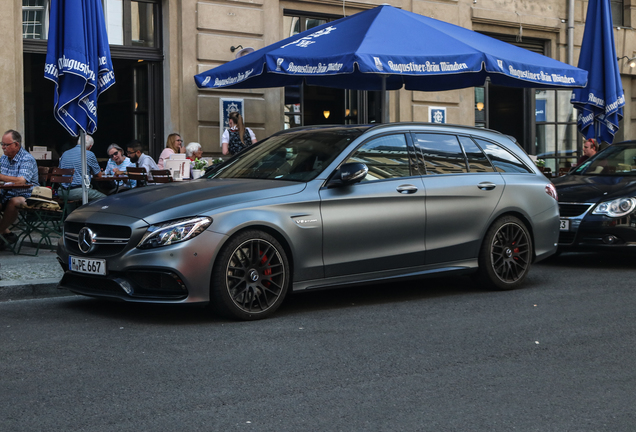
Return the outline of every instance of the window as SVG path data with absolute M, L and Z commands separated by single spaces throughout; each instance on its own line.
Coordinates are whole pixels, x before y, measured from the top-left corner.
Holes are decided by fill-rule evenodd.
M 346 90 L 328 87 L 299 85 L 285 87 L 284 116 L 284 125 L 285 129 L 297 126 L 327 124 L 364 124 L 380 122 L 382 117 L 381 92 L 377 91 L 366 91 Z M 283 21 L 283 36 L 287 38 L 340 18 L 336 16 L 323 14 L 307 14 L 306 12 L 285 10 Z
M 371 140 L 358 149 L 346 162 L 360 162 L 367 165 L 369 171 L 363 182 L 395 178 L 408 177 L 413 175 L 410 166 L 407 145 L 404 135 L 400 134 L 385 136 Z
M 623 13 L 624 5 L 624 0 L 610 0 L 610 5 L 612 17 L 613 26 L 625 26 Z
M 427 175 L 436 174 L 449 174 L 464 173 L 468 172 L 465 158 L 456 135 L 430 134 L 423 134 L 419 133 L 415 135 L 415 145 L 421 152 L 424 158 L 426 173 Z
M 570 102 L 571 90 L 535 90 L 535 120 L 536 124 L 534 149 L 527 149 L 530 154 L 536 155 L 538 159 L 544 159 L 546 167 L 550 168 L 552 172 L 557 172 L 561 168 L 570 168 L 576 161 L 578 153 L 577 146 L 576 111 Z
M 476 138 L 475 140 L 489 158 L 491 163 L 493 164 L 497 172 L 516 173 L 532 173 L 532 171 L 527 167 L 517 158 L 502 147 L 494 143 Z
M 22 7 L 23 33 L 23 39 L 47 39 L 48 35 L 48 16 L 49 0 L 22 0 Z
M 104 15 L 110 45 L 117 45 L 137 47 L 159 48 L 158 37 L 158 30 L 159 0 L 103 0 Z M 48 36 L 48 24 L 50 0 L 22 0 L 23 39 L 33 39 L 46 40 Z
M 494 169 L 481 149 L 468 137 L 464 136 L 460 136 L 459 139 L 464 150 L 468 164 L 469 172 L 494 172 Z

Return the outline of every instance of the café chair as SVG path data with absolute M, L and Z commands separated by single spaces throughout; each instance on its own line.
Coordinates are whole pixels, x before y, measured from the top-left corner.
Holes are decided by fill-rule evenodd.
M 148 179 L 148 175 L 145 167 L 126 167 L 127 175 L 129 180 L 137 180 L 136 187 L 142 187 L 147 185 Z
M 16 253 L 20 254 L 22 247 L 27 240 L 36 249 L 33 255 L 37 256 L 41 247 L 45 246 L 50 249 L 54 249 L 56 242 L 62 235 L 64 220 L 72 210 L 81 205 L 81 201 L 68 201 L 68 195 L 60 185 L 72 182 L 75 169 L 65 169 L 53 167 L 49 172 L 48 179 L 52 190 L 57 190 L 58 194 L 54 197 L 52 191 L 47 188 L 41 188 L 45 191 L 49 190 L 49 197 L 45 200 L 40 199 L 31 204 L 27 198 L 28 207 L 21 208 L 19 212 L 19 219 L 24 229 L 18 239 L 19 246 Z
M 150 172 L 151 176 L 152 174 L 153 182 L 158 183 L 169 183 L 173 181 L 170 170 L 165 169 L 163 170 L 151 170 Z

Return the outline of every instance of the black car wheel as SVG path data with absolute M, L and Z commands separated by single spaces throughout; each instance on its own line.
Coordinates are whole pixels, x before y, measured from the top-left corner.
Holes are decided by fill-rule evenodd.
M 532 256 L 532 242 L 527 228 L 517 217 L 507 216 L 497 220 L 489 229 L 483 242 L 479 257 L 479 269 L 476 277 L 480 283 L 487 287 L 502 290 L 514 289 L 525 279 L 530 267 Z
M 215 311 L 224 316 L 246 320 L 262 319 L 272 314 L 281 304 L 287 292 L 290 281 L 288 260 L 282 246 L 271 236 L 261 231 L 248 231 L 238 235 L 230 240 L 221 251 L 216 261 L 212 280 L 211 297 L 212 306 Z

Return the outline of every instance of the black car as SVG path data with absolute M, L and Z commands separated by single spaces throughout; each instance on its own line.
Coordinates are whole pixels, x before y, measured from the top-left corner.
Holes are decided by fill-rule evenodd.
M 578 249 L 623 249 L 636 248 L 636 141 L 625 141 L 608 147 L 576 168 L 567 175 L 554 180 L 558 195 L 560 211 L 560 225 L 559 250 Z

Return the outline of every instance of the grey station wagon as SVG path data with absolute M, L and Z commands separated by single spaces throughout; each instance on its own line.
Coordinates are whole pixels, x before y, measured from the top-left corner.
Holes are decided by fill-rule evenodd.
M 173 303 L 209 303 L 216 312 L 229 317 L 248 320 L 268 317 L 279 307 L 288 292 L 386 281 L 447 273 L 469 273 L 484 286 L 501 290 L 516 288 L 527 276 L 531 263 L 555 254 L 559 232 L 559 215 L 555 189 L 513 139 L 494 131 L 460 126 L 407 123 L 377 125 L 329 126 L 282 131 L 256 144 L 222 164 L 209 169 L 201 179 L 142 187 L 84 205 L 68 216 L 58 248 L 58 258 L 65 271 L 60 286 L 78 294 L 136 302 Z

